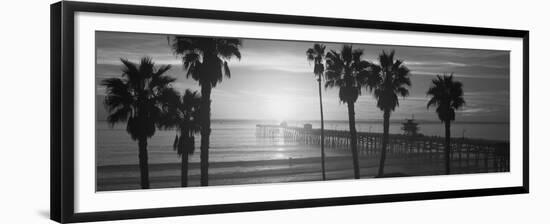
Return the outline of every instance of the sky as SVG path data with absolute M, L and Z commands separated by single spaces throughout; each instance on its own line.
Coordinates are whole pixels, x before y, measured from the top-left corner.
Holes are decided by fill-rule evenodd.
M 229 61 L 231 79 L 225 78 L 212 92 L 212 119 L 287 120 L 320 120 L 318 86 L 313 74 L 313 65 L 307 61 L 305 51 L 315 43 L 285 40 L 243 39 L 243 45 L 240 50 L 242 56 L 241 60 L 234 58 Z M 401 121 L 414 115 L 415 119 L 429 121 L 439 121 L 434 109 L 425 107 L 429 99 L 426 93 L 436 75 L 454 73 L 455 80 L 462 82 L 466 104 L 456 115 L 456 122 L 509 122 L 509 51 L 503 51 L 402 46 L 381 45 L 353 44 L 353 49 L 364 49 L 363 59 L 378 64 L 378 55 L 383 51 L 395 50 L 395 58 L 402 60 L 411 71 L 411 79 L 410 96 L 399 99 L 399 107 L 391 114 L 391 119 Z M 122 64 L 119 59 L 124 58 L 136 63 L 144 56 L 151 57 L 157 65 L 169 64 L 174 67 L 166 73 L 178 79 L 173 86 L 180 91 L 187 89 L 200 91 L 200 87 L 196 81 L 187 78 L 180 59 L 173 54 L 167 40 L 168 35 L 109 32 L 97 31 L 96 36 L 96 103 L 99 117 L 104 117 L 106 113 L 101 103 L 105 94 L 105 89 L 97 84 L 104 78 L 121 77 Z M 323 88 L 322 92 L 325 120 L 348 120 L 347 106 L 339 101 L 337 89 L 327 89 Z M 376 100 L 371 93 L 364 90 L 355 105 L 357 121 L 382 120 L 382 111 L 376 107 Z M 328 50 L 340 51 L 344 43 L 324 43 Z

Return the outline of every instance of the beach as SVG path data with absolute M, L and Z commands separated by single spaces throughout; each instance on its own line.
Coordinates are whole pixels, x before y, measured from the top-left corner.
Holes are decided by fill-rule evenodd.
M 319 145 L 305 144 L 280 137 L 276 138 L 262 138 L 255 135 L 255 122 L 231 121 L 219 121 L 213 123 L 210 152 L 211 157 L 209 167 L 210 185 L 227 185 L 292 182 L 303 181 L 322 181 L 320 150 Z M 137 143 L 131 140 L 123 128 L 119 127 L 109 128 L 106 123 L 102 125 L 97 133 L 102 141 L 97 143 L 97 191 L 127 190 L 139 189 L 139 168 L 137 164 Z M 160 130 L 148 142 L 149 158 L 149 167 L 151 188 L 179 187 L 181 178 L 181 163 L 179 158 L 172 148 L 171 144 L 175 135 L 175 131 L 167 130 Z M 388 154 L 385 171 L 388 175 L 403 176 L 441 175 L 445 173 L 444 166 L 443 153 L 429 155 L 411 155 Z M 348 148 L 336 147 L 326 147 L 326 174 L 328 180 L 353 179 L 353 170 L 351 152 Z M 360 154 L 360 168 L 361 178 L 372 178 L 377 175 L 379 160 L 379 154 Z M 195 153 L 190 155 L 189 172 L 189 186 L 199 186 L 200 174 L 199 146 L 200 136 L 196 141 Z M 451 164 L 456 173 L 469 173 L 492 172 L 484 167 L 482 161 L 476 165 L 472 162 L 468 165 L 463 162 L 459 164 L 456 160 Z
M 219 162 L 210 164 L 210 185 L 228 185 L 295 182 L 302 181 L 321 181 L 321 174 L 320 157 L 303 159 L 236 162 Z M 98 167 L 98 182 L 97 191 L 127 190 L 139 189 L 139 165 L 112 165 Z M 441 154 L 440 158 L 429 159 L 425 158 L 395 158 L 390 156 L 386 163 L 386 173 L 399 176 L 411 176 L 444 175 L 444 164 Z M 180 163 L 168 163 L 166 164 L 150 164 L 150 179 L 152 188 L 180 187 Z M 326 170 L 327 180 L 353 179 L 353 169 L 350 156 L 342 156 L 340 157 L 329 157 L 326 161 Z M 374 178 L 378 170 L 378 158 L 367 158 L 360 158 L 361 178 Z M 189 173 L 189 186 L 199 186 L 200 174 L 198 163 L 191 163 Z M 476 166 L 472 163 L 468 169 L 461 168 L 459 173 L 483 173 L 487 172 L 482 165 Z M 455 162 L 452 167 L 460 166 Z

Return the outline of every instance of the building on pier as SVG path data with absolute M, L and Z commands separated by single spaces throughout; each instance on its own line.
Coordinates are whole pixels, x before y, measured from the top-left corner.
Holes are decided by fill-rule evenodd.
M 417 136 L 421 135 L 419 132 L 418 122 L 417 124 L 414 120 L 414 114 L 412 118 L 413 119 L 406 119 L 406 122 L 402 123 L 403 127 L 401 128 L 404 132 L 404 135 L 407 136 Z

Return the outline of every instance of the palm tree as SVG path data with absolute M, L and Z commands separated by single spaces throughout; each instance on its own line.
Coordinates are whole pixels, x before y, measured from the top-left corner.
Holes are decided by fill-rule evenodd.
M 454 81 L 452 72 L 450 75 L 437 76 L 437 78 L 432 80 L 432 85 L 427 92 L 427 95 L 432 95 L 427 105 L 428 108 L 432 107 L 436 107 L 436 112 L 439 118 L 445 125 L 445 168 L 446 174 L 450 174 L 450 127 L 451 121 L 455 121 L 455 111 L 465 105 L 465 101 L 463 95 L 462 82 Z
M 211 102 L 211 91 L 216 85 L 222 81 L 224 75 L 229 79 L 231 75 L 227 61 L 233 57 L 241 58 L 241 54 L 239 48 L 242 44 L 241 39 L 233 38 L 186 37 L 184 36 L 175 36 L 168 40 L 171 45 L 173 53 L 181 57 L 184 67 L 187 71 L 186 77 L 191 78 L 197 81 L 201 87 L 201 95 L 200 116 L 199 118 L 201 126 L 201 186 L 208 186 L 209 147 L 209 140 L 211 131 L 210 124 Z
M 181 187 L 187 187 L 188 183 L 188 165 L 189 155 L 194 154 L 195 144 L 194 135 L 200 132 L 199 113 L 199 108 L 201 100 L 200 96 L 196 91 L 192 92 L 188 88 L 185 92 L 184 97 L 175 92 L 169 95 L 170 100 L 163 108 L 162 118 L 159 126 L 167 129 L 176 127 L 180 135 L 176 135 L 173 145 L 173 148 L 181 159 Z
M 325 161 L 324 138 L 324 118 L 323 114 L 322 95 L 321 84 L 324 71 L 324 67 L 323 60 L 325 56 L 325 50 L 326 46 L 319 44 L 314 44 L 313 48 L 309 48 L 306 52 L 307 58 L 309 62 L 314 61 L 314 75 L 318 82 L 319 86 L 318 90 L 319 90 L 320 107 L 321 129 L 321 147 L 322 169 L 322 180 L 326 180 L 325 165 Z
M 361 59 L 364 50 L 359 49 L 352 50 L 352 45 L 344 45 L 339 53 L 333 50 L 326 54 L 326 65 L 327 67 L 325 73 L 327 80 L 325 84 L 326 89 L 327 88 L 339 87 L 339 99 L 348 106 L 349 127 L 351 138 L 350 137 L 354 171 L 354 178 L 359 179 L 360 177 L 358 155 L 357 148 L 357 135 L 355 125 L 355 103 L 361 93 L 361 88 L 365 86 L 373 86 L 378 80 L 376 75 L 372 70 L 372 64 Z
M 112 126 L 116 123 L 123 122 L 127 122 L 127 126 L 126 130 L 134 141 L 138 140 L 139 156 L 139 162 L 141 182 L 141 188 L 145 189 L 149 188 L 148 160 L 147 149 L 147 139 L 153 136 L 156 130 L 155 125 L 159 118 L 164 100 L 163 95 L 167 92 L 173 91 L 170 84 L 176 80 L 163 74 L 170 69 L 170 66 L 162 66 L 156 69 L 154 63 L 151 58 L 145 57 L 141 59 L 139 66 L 125 59 L 121 59 L 124 66 L 122 70 L 122 78 L 111 78 L 103 80 L 100 84 L 106 87 L 107 94 L 105 98 L 104 103 L 109 112 L 108 121 Z
M 411 86 L 410 75 L 410 70 L 405 66 L 401 60 L 394 60 L 395 51 L 392 50 L 388 55 L 384 50 L 379 57 L 380 68 L 377 69 L 380 75 L 381 81 L 374 89 L 374 95 L 377 100 L 377 107 L 383 111 L 383 137 L 381 153 L 379 166 L 378 177 L 382 177 L 384 173 L 384 169 L 386 156 L 386 150 L 389 139 L 389 122 L 391 113 L 399 104 L 398 96 L 406 97 L 410 94 L 407 88 Z

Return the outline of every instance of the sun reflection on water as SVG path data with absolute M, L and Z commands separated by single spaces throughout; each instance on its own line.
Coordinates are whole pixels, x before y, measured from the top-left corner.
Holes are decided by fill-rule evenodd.
M 285 154 L 281 153 L 276 153 L 275 156 L 276 159 L 281 159 L 285 158 Z

